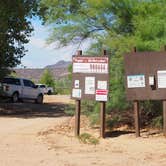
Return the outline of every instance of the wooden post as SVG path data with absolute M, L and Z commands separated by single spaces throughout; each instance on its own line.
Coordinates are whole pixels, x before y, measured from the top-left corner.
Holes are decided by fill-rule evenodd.
M 136 47 L 133 47 L 133 52 L 136 53 L 137 51 Z
M 166 100 L 163 100 L 163 133 L 166 138 Z
M 80 119 L 81 105 L 81 100 L 76 100 L 76 104 L 75 115 L 75 136 L 79 136 L 80 134 Z M 81 56 L 82 54 L 82 50 L 78 50 L 77 52 L 77 56 Z
M 76 100 L 76 104 L 75 117 L 75 136 L 79 136 L 80 134 L 80 116 L 81 104 L 81 100 Z
M 100 103 L 100 136 L 101 138 L 105 138 L 105 113 L 106 107 L 105 109 L 106 104 L 107 103 L 103 101 L 101 102 Z M 106 56 L 106 50 L 103 50 L 103 54 L 101 55 Z
M 101 102 L 100 107 L 100 137 L 105 138 L 105 107 L 106 103 L 105 102 Z
M 107 52 L 106 50 L 103 50 L 103 56 L 106 56 Z
M 135 131 L 136 137 L 140 137 L 140 124 L 139 109 L 139 101 L 135 100 L 137 101 L 134 101 L 133 105 L 134 103 L 134 117 L 135 127 Z M 136 53 L 137 52 L 137 48 L 135 47 L 134 46 L 132 52 Z
M 134 101 L 134 113 L 135 127 L 135 131 L 136 137 L 140 137 L 140 124 L 139 111 L 139 102 L 138 101 Z

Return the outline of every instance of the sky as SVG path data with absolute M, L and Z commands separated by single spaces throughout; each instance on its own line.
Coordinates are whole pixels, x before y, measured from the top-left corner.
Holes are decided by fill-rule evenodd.
M 25 45 L 25 47 L 28 51 L 24 57 L 22 58 L 21 63 L 22 64 L 17 67 L 21 68 L 25 66 L 27 68 L 42 68 L 48 65 L 51 65 L 56 63 L 61 60 L 70 61 L 71 61 L 72 54 L 73 55 L 74 55 L 78 49 L 86 50 L 88 48 L 89 44 L 89 42 L 84 43 L 78 48 L 78 46 L 76 45 L 71 45 L 63 48 L 57 49 L 54 48 L 56 47 L 52 44 L 50 45 L 46 44 L 46 40 L 49 36 L 49 31 L 51 30 L 47 27 L 42 25 L 40 20 L 37 18 L 33 18 L 31 21 L 34 28 L 34 31 L 29 39 L 30 39 L 30 42 L 29 43 Z

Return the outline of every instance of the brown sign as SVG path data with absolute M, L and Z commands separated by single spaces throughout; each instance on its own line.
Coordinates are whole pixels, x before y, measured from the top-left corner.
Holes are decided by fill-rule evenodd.
M 125 56 L 125 82 L 127 99 L 130 100 L 165 100 L 166 98 L 166 52 L 137 52 L 135 53 L 131 53 Z
M 72 98 L 77 100 L 84 99 L 89 99 L 99 101 L 107 101 L 108 99 L 109 76 L 109 58 L 106 56 L 99 57 L 85 56 L 73 56 L 72 60 L 73 64 L 72 81 Z M 98 93 L 100 92 L 100 89 L 102 93 Z

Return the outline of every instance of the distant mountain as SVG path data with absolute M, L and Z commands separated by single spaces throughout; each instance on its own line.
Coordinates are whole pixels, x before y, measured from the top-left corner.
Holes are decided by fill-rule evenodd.
M 71 61 L 66 61 L 63 60 L 59 61 L 55 64 L 46 66 L 45 68 L 51 69 L 54 68 L 68 68 L 68 67 L 71 63 Z
M 68 66 L 72 63 L 69 61 L 62 61 L 64 60 L 57 62 L 56 64 L 50 65 L 47 66 L 43 68 L 31 69 L 27 68 L 23 69 L 14 69 L 16 73 L 17 76 L 20 77 L 30 79 L 34 81 L 35 83 L 39 83 L 38 82 L 40 79 L 45 69 L 49 69 L 53 75 L 55 79 L 59 79 L 67 77 L 69 73 L 68 70 Z

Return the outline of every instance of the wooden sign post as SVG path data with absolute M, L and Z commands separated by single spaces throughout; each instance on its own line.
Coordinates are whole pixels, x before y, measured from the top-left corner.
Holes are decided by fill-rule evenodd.
M 79 136 L 80 134 L 80 119 L 81 105 L 81 100 L 77 99 L 79 100 L 76 100 L 76 104 L 75 117 L 75 136 Z M 82 55 L 82 51 L 80 49 L 77 53 L 78 56 L 81 56 Z
M 139 101 L 134 101 L 134 115 L 135 127 L 135 131 L 136 137 L 140 137 L 140 123 L 139 110 Z
M 105 107 L 106 103 L 105 102 L 101 102 L 100 107 L 100 136 L 101 138 L 105 138 L 105 109 L 106 111 Z
M 135 133 L 136 137 L 140 137 L 140 121 L 139 106 L 139 102 L 140 101 L 136 100 L 133 102 L 134 108 L 134 115 L 135 129 Z M 136 47 L 135 48 L 134 46 L 133 51 L 135 54 L 137 50 L 136 51 Z
M 103 100 L 100 104 L 100 136 L 101 138 L 105 138 L 105 115 L 106 110 L 105 106 L 106 108 L 106 104 Z M 106 56 L 106 50 L 103 50 L 103 56 Z
M 165 137 L 166 135 L 166 51 L 154 52 L 137 52 L 135 47 L 133 51 L 125 56 L 125 80 L 126 92 L 127 100 L 132 101 L 133 101 L 134 108 L 134 112 L 135 126 L 136 137 L 140 137 L 140 128 L 139 101 L 152 100 L 159 100 L 163 101 L 163 133 Z
M 76 100 L 75 121 L 75 136 L 79 136 L 80 132 L 80 119 L 81 105 L 81 101 L 82 99 L 89 100 L 93 100 L 97 101 L 101 103 L 100 120 L 101 120 L 100 135 L 103 139 L 105 136 L 105 108 L 106 102 L 108 99 L 109 79 L 109 59 L 104 49 L 103 54 L 102 56 L 92 56 L 82 55 L 82 51 L 81 50 L 77 52 L 77 55 L 73 56 L 72 63 L 72 88 L 71 97 Z
M 166 138 L 166 100 L 163 100 L 163 133 Z

